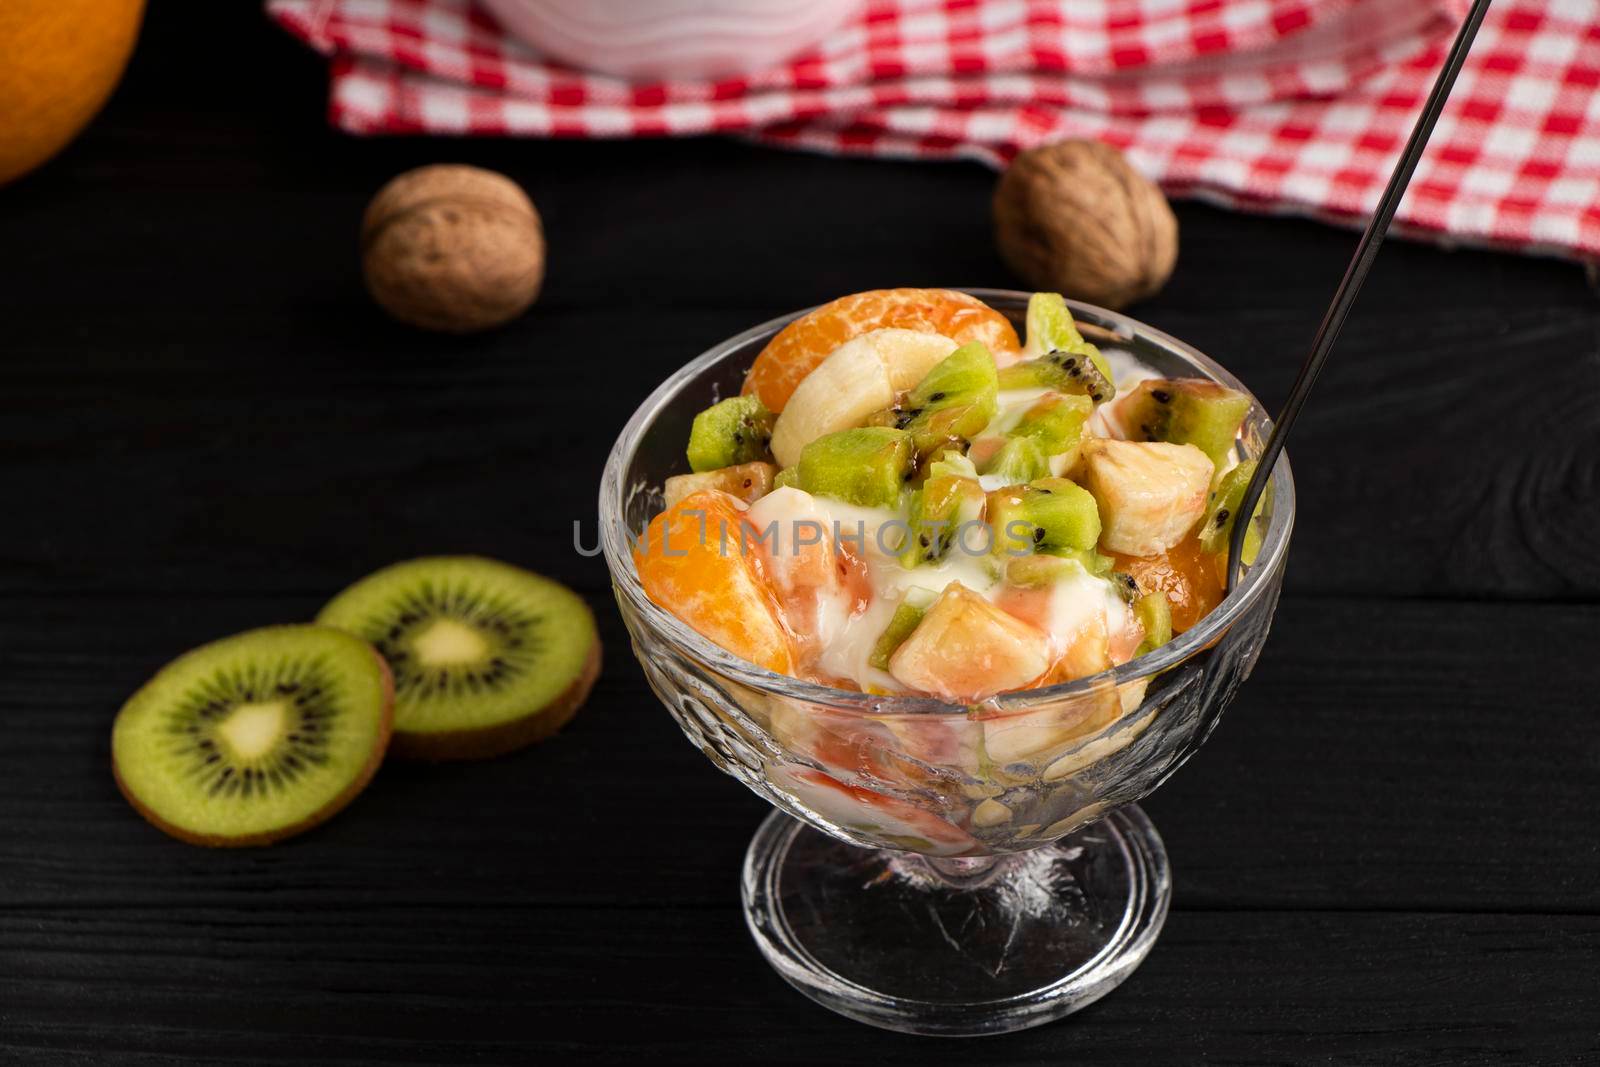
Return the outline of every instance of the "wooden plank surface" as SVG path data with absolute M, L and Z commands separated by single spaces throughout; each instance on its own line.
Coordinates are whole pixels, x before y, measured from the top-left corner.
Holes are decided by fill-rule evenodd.
M 11 1062 L 88 1049 L 120 1057 L 187 1057 L 199 1063 L 244 1054 L 254 1063 L 562 1063 L 968 1064 L 1155 1063 L 1525 1064 L 1591 1062 L 1600 1052 L 1593 1026 L 1593 990 L 1600 981 L 1600 918 L 1589 916 L 1432 915 L 1402 912 L 1175 912 L 1149 958 L 1122 988 L 1068 1022 L 981 1041 L 942 1042 L 874 1030 L 832 1015 L 792 992 L 752 949 L 731 909 L 642 908 L 623 923 L 608 909 L 519 906 L 441 909 L 424 919 L 410 909 L 345 903 L 291 912 L 238 908 L 194 909 L 179 927 L 161 910 L 58 911 L 48 918 L 0 919 L 10 951 L 0 987 L 12 1024 L 0 1037 L 0 1054 Z M 491 944 L 482 939 L 486 924 L 500 934 Z
M 628 144 L 353 141 L 323 127 L 321 62 L 263 24 L 254 6 L 157 3 L 125 87 L 100 122 L 54 166 L 0 193 L 0 485 L 0 1060 L 7 1062 L 680 1062 L 880 1062 L 1575 1063 L 1600 1059 L 1600 740 L 1590 660 L 1600 607 L 1600 304 L 1572 265 L 1398 244 L 1387 247 L 1293 448 L 1301 507 L 1285 599 L 1261 664 L 1205 750 L 1147 803 L 1175 865 L 1174 912 L 1155 952 L 1126 987 L 1068 1023 L 981 1044 L 914 1041 L 837 1020 L 788 990 L 758 957 L 737 914 L 737 864 L 765 806 L 694 753 L 646 688 L 612 607 L 603 563 L 572 551 L 574 519 L 592 536 L 596 479 L 616 430 L 661 377 L 715 341 L 774 314 L 856 289 L 895 284 L 1014 285 L 990 247 L 985 170 L 824 159 L 716 140 Z M 553 743 L 470 767 L 389 766 L 347 813 L 304 839 L 256 853 L 210 853 L 171 842 L 133 816 L 107 771 L 109 723 L 122 699 L 160 664 L 194 643 L 260 624 L 305 618 L 352 578 L 401 557 L 475 551 L 537 567 L 578 587 L 599 613 L 609 663 L 588 709 Z M 486 338 L 427 338 L 387 323 L 361 294 L 353 235 L 365 198 L 394 171 L 442 158 L 492 165 L 525 183 L 544 213 L 552 253 L 547 290 L 528 319 Z M 1225 361 L 1270 402 L 1282 395 L 1355 239 L 1323 226 L 1180 206 L 1184 259 L 1170 287 L 1136 312 Z
M 556 740 L 510 758 L 469 766 L 389 765 L 349 812 L 301 841 L 255 853 L 210 852 L 186 847 L 133 819 L 108 775 L 109 723 L 120 701 L 171 653 L 217 633 L 308 617 L 318 604 L 311 598 L 192 598 L 156 605 L 143 598 L 12 601 L 16 618 L 0 625 L 0 715 L 9 731 L 0 755 L 0 908 L 224 905 L 237 895 L 290 908 L 319 906 L 354 894 L 419 907 L 513 906 L 522 901 L 629 908 L 639 905 L 728 906 L 735 902 L 737 865 L 765 804 L 707 765 L 648 692 L 619 622 L 596 594 L 609 663 L 590 704 Z M 1147 802 L 1177 869 L 1176 907 L 1600 913 L 1600 852 L 1591 833 L 1600 767 L 1584 651 L 1600 619 L 1600 608 L 1584 605 L 1481 604 L 1294 598 L 1284 601 L 1262 661 L 1204 750 Z M 1530 679 L 1528 664 L 1567 664 Z M 621 842 L 630 859 L 614 868 L 609 860 Z

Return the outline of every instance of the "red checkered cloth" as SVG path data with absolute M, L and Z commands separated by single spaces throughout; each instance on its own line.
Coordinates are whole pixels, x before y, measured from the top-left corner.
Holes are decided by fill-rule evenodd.
M 860 15 L 811 52 L 777 69 L 711 83 L 634 84 L 559 66 L 512 39 L 468 0 L 268 0 L 269 14 L 332 60 L 331 120 L 351 132 L 614 138 L 740 132 L 767 142 L 827 152 L 921 159 L 969 158 L 1000 168 L 1021 149 L 1065 137 L 1094 137 L 1116 146 L 1171 193 L 1253 211 L 1304 215 L 1357 225 L 1371 212 L 1465 10 L 1464 0 L 869 0 Z M 1600 3 L 1595 0 L 1496 0 L 1397 216 L 1397 230 L 1446 244 L 1476 244 L 1600 261 Z

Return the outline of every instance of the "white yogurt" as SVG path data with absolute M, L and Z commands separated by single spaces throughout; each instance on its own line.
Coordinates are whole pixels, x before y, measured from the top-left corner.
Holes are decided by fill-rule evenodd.
M 817 550 L 852 552 L 864 562 L 871 595 L 864 608 L 853 590 L 841 582 L 817 585 L 815 599 L 804 598 L 804 617 L 790 620 L 814 649 L 814 667 L 823 674 L 850 681 L 866 691 L 902 691 L 892 676 L 868 663 L 874 648 L 899 606 L 913 590 L 923 590 L 931 599 L 954 581 L 994 602 L 1001 595 L 1004 558 L 990 553 L 988 528 L 968 527 L 942 559 L 907 569 L 895 554 L 907 516 L 887 509 L 864 508 L 784 487 L 752 504 L 746 515 L 762 533 L 775 582 L 781 587 L 789 586 Z M 1049 633 L 1053 655 L 1060 656 L 1099 612 L 1113 631 L 1127 624 L 1128 610 L 1109 581 L 1081 572 L 1057 582 L 1051 589 L 1044 617 L 1033 621 Z

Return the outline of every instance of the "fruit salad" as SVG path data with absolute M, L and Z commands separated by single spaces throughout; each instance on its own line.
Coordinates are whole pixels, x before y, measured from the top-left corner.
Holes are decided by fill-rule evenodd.
M 792 322 L 755 358 L 740 392 L 698 413 L 685 444 L 686 470 L 661 486 L 664 505 L 634 546 L 635 565 L 649 599 L 731 653 L 775 672 L 862 694 L 930 698 L 969 709 L 964 716 L 847 716 L 795 700 L 772 700 L 761 715 L 774 734 L 809 765 L 784 772 L 785 789 L 817 811 L 867 811 L 878 839 L 920 841 L 923 851 L 966 852 L 974 834 L 1015 814 L 997 799 L 1008 780 L 1061 781 L 1138 735 L 1144 681 L 1117 687 L 1106 674 L 1196 625 L 1223 597 L 1223 567 L 1236 511 L 1254 466 L 1236 447 L 1250 398 L 1206 378 L 1160 378 L 1123 352 L 1102 352 L 1081 333 L 1061 295 L 1040 293 L 1029 300 L 1022 339 L 1005 316 L 966 293 L 900 288 L 845 296 Z M 1024 712 L 1003 710 L 992 697 L 1091 677 L 1106 682 L 1060 707 Z M 871 790 L 882 783 L 912 791 L 929 788 L 969 801 L 928 826 L 925 810 Z M 1253 518 L 1246 558 L 1261 541 Z M 959 777 L 966 791 L 942 788 Z

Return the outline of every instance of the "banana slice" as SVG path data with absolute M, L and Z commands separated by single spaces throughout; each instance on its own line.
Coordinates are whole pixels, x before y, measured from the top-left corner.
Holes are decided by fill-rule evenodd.
M 871 339 L 889 373 L 891 385 L 897 394 L 915 388 L 934 366 L 960 347 L 959 343 L 941 334 L 894 328 L 885 328 L 862 335 Z
M 830 433 L 862 425 L 869 416 L 893 405 L 896 395 L 915 386 L 930 369 L 958 347 L 956 342 L 942 335 L 888 327 L 863 334 L 838 347 L 801 382 L 778 417 L 771 436 L 770 449 L 782 467 L 797 464 L 801 449 L 812 440 Z
M 1133 442 L 1096 438 L 1085 442 L 1081 448 L 1084 485 L 1095 498 L 1102 523 L 1101 545 L 1115 552 L 1142 557 L 1166 552 L 1184 538 L 1204 513 L 1213 470 L 1211 460 L 1195 445 L 1149 442 Z
M 957 581 L 950 582 L 917 626 L 890 658 L 890 674 L 907 688 L 926 692 L 948 701 L 974 704 L 1000 691 L 1019 688 L 1042 676 L 1051 665 L 1049 635 L 1003 610 Z
M 866 335 L 843 344 L 801 381 L 775 423 L 769 447 L 781 467 L 797 465 L 802 448 L 811 441 L 826 434 L 861 425 L 871 414 L 892 405 L 895 394 L 888 371 L 870 337 Z
M 777 469 L 768 463 L 756 461 L 703 472 L 668 477 L 663 484 L 665 508 L 671 509 L 687 496 L 703 490 L 716 489 L 729 493 L 751 504 L 770 492 Z

